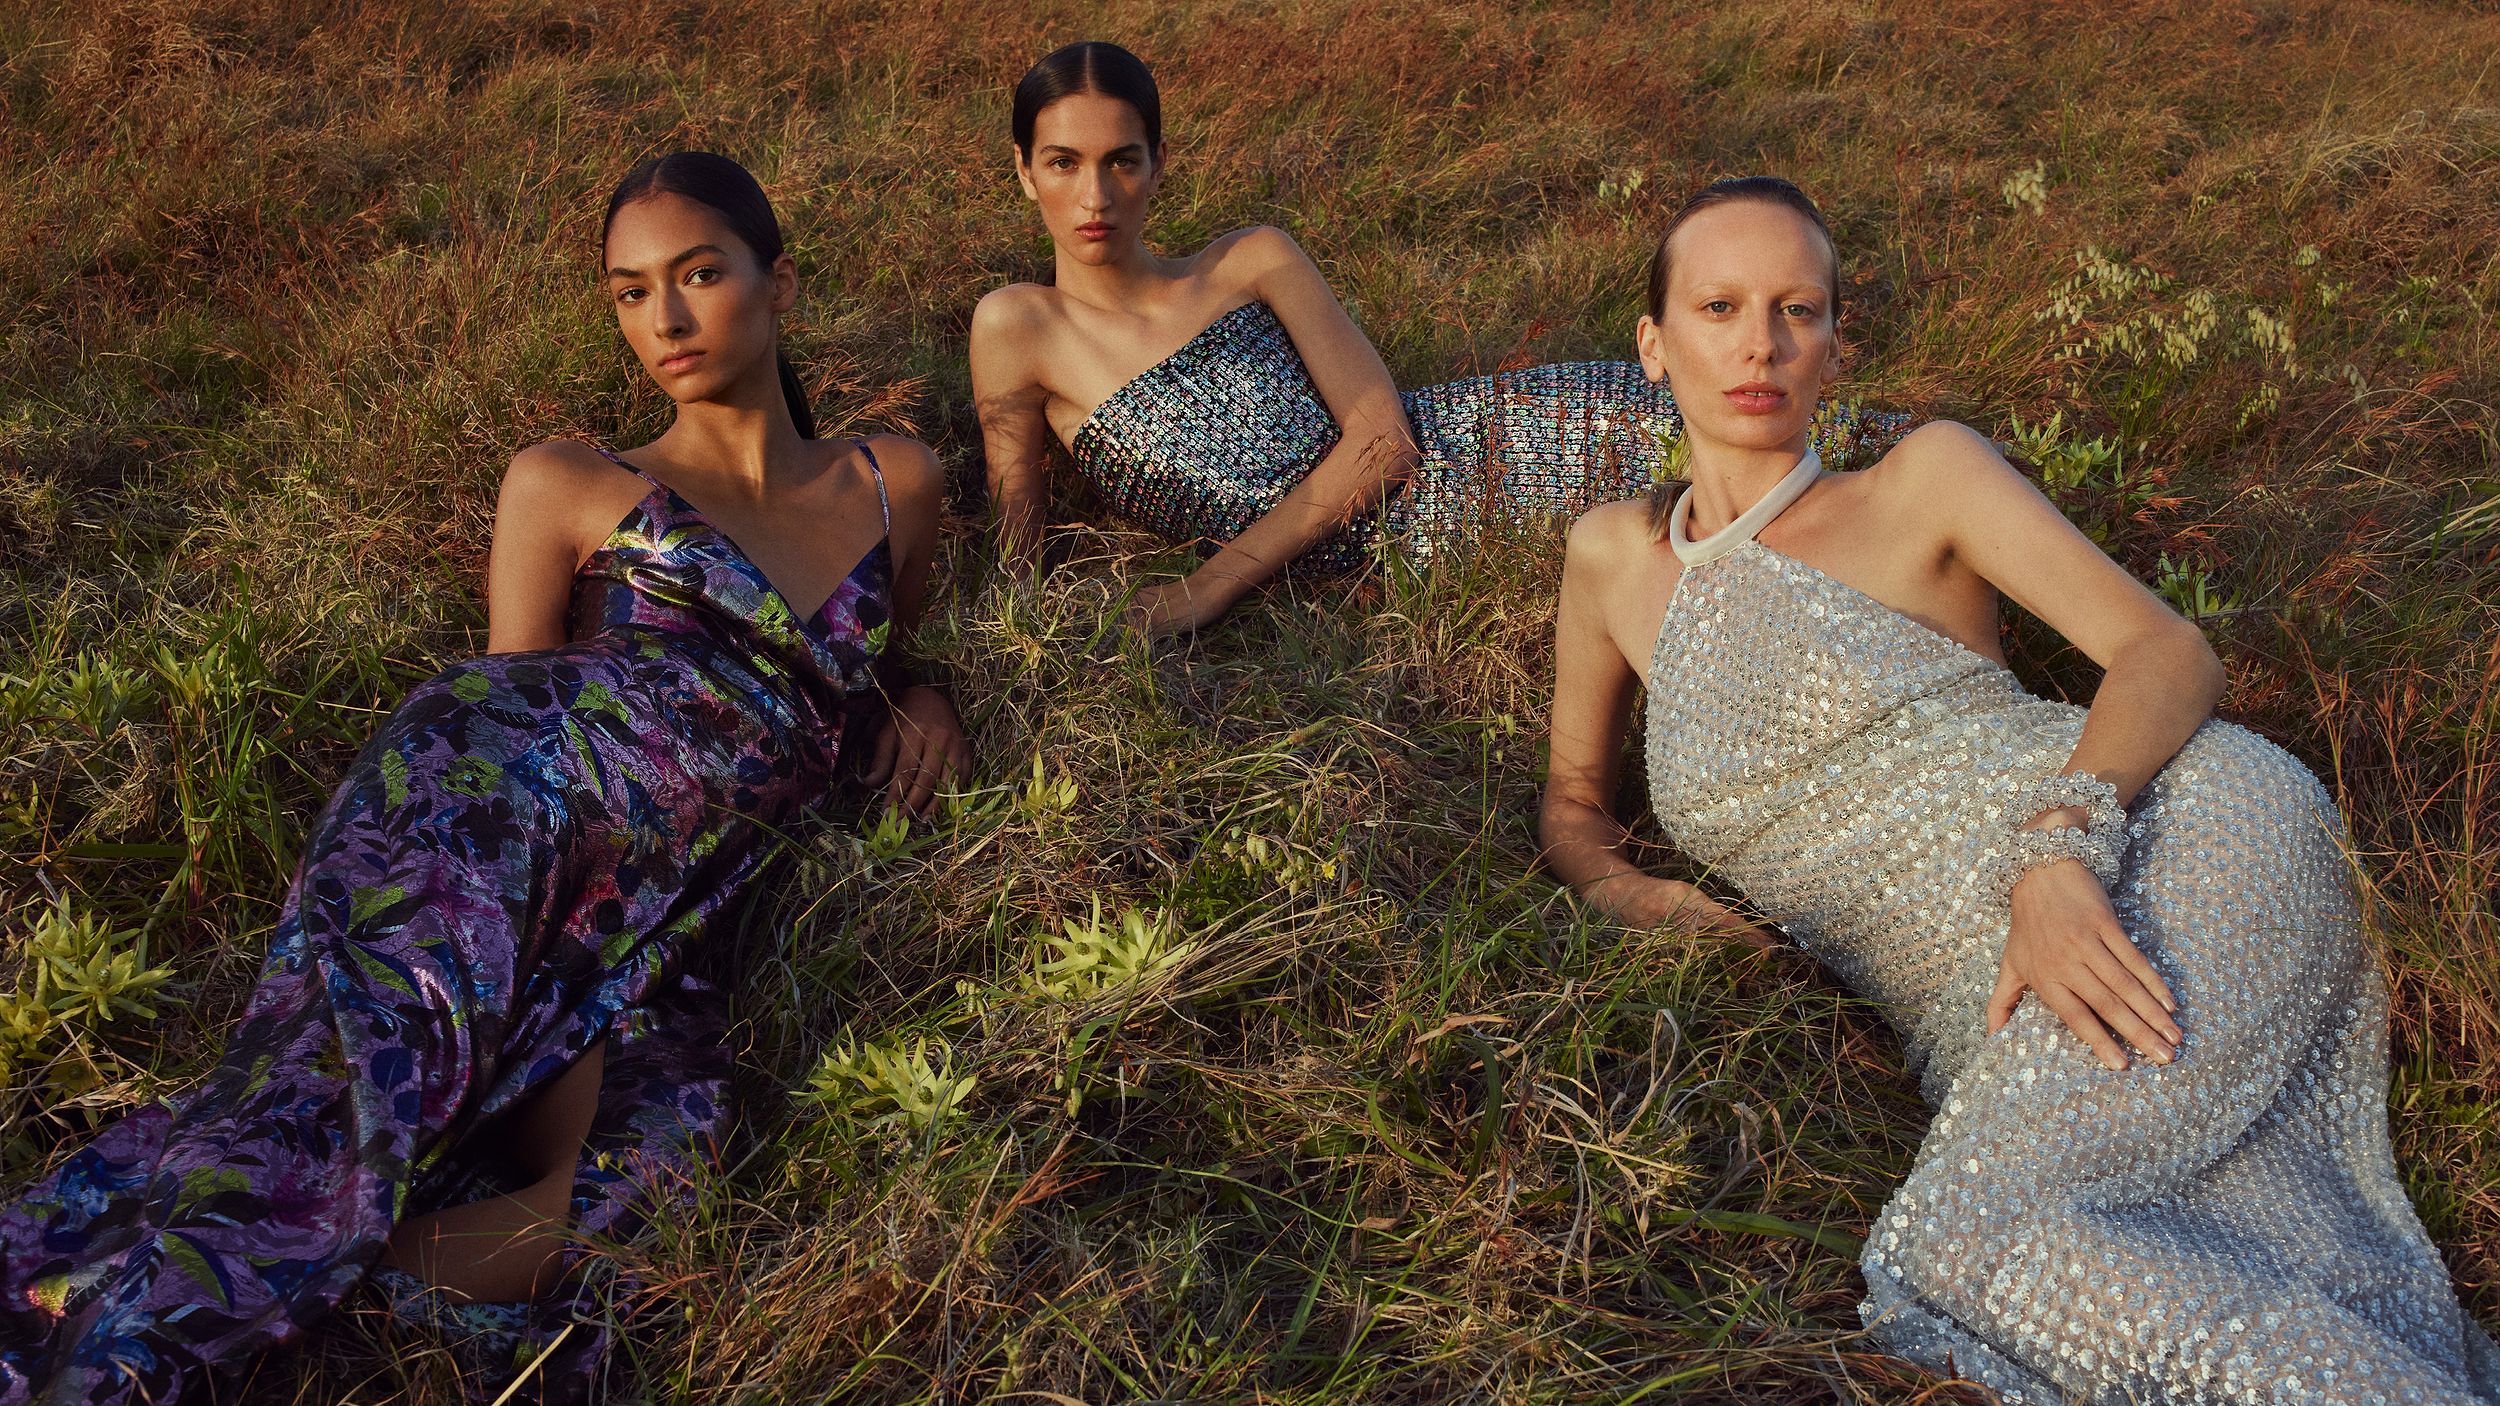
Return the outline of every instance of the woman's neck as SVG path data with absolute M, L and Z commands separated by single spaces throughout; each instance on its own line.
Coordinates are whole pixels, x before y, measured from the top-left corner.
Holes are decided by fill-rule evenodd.
M 1145 248 L 1141 239 L 1131 238 L 1118 258 L 1100 265 L 1069 258 L 1064 248 L 1055 251 L 1054 285 L 1062 294 L 1090 306 L 1132 311 L 1155 304 L 1174 280 L 1177 261 L 1163 258 Z
M 807 442 L 800 436 L 779 383 L 777 365 L 767 363 L 773 377 L 760 386 L 742 385 L 719 397 L 680 405 L 674 423 L 652 446 L 671 463 L 690 467 L 712 484 L 714 493 L 734 494 L 747 501 L 761 501 L 772 485 L 801 467 Z
M 1809 448 L 1810 436 L 1802 429 L 1790 444 L 1769 448 L 1741 447 L 1715 443 L 1694 435 L 1688 469 L 1692 502 L 1688 519 L 1690 535 L 1698 539 L 1725 527 L 1770 492 L 1795 468 Z

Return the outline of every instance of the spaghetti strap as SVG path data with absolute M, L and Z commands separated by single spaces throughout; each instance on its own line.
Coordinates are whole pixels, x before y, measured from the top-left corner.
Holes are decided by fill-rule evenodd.
M 883 530 L 890 535 L 891 527 L 890 505 L 880 465 L 865 438 L 854 438 L 854 444 L 862 454 L 871 470 L 879 495 Z
M 655 488 L 665 488 L 660 482 L 649 474 L 620 456 L 605 446 L 592 444 L 594 451 L 611 462 L 641 478 Z

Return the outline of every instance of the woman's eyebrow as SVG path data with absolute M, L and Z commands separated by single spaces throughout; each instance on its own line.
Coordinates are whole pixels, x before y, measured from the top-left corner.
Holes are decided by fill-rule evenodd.
M 694 246 L 669 259 L 664 266 L 672 269 L 699 255 L 706 254 L 725 257 L 725 251 L 714 245 L 706 243 Z M 642 270 L 620 267 L 612 267 L 606 271 L 609 278 L 637 278 L 642 276 Z

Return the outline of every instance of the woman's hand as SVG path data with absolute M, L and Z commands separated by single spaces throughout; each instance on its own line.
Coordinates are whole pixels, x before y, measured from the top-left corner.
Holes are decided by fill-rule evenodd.
M 1225 604 L 1210 605 L 1203 594 L 1193 588 L 1189 578 L 1139 589 L 1123 613 L 1123 623 L 1150 642 L 1196 631 L 1222 615 Z
M 870 787 L 883 786 L 888 802 L 915 817 L 926 818 L 938 785 L 944 782 L 958 782 L 969 774 L 973 755 L 952 702 L 943 691 L 924 684 L 904 689 L 890 706 L 890 725 L 879 732 L 862 778 Z
M 1734 939 L 1766 950 L 1782 945 L 1779 936 L 1721 904 L 1689 883 L 1657 877 L 1635 870 L 1626 870 L 1577 886 L 1576 892 L 1628 927 L 1647 928 L 1666 926 Z
M 2158 1065 L 2172 1061 L 2184 1036 L 2170 1014 L 2177 1004 L 2165 982 L 2124 932 L 2097 877 L 2080 861 L 2066 860 L 2028 870 L 2013 887 L 2009 935 L 1986 1019 L 1992 1035 L 2008 1022 L 2023 991 L 2029 989 L 2095 1051 L 2106 1067 L 2122 1071 L 2128 1064 L 2126 1045 L 2132 1045 Z

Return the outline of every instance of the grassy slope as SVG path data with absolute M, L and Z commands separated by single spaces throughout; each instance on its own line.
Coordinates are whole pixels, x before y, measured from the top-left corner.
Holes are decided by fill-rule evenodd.
M 1671 197 L 1711 173 L 1784 170 L 1824 197 L 1849 253 L 1861 390 L 2008 432 L 2063 410 L 2061 499 L 2135 570 L 2220 593 L 2232 715 L 2282 738 L 2331 779 L 2350 812 L 2397 995 L 2394 1133 L 2411 1188 L 2485 1322 L 2500 1299 L 2500 968 L 2493 710 L 2500 121 L 2487 68 L 2500 23 L 2453 6 L 2104 6 L 2088 24 L 2038 22 L 2019 6 L 1764 3 L 1514 16 L 1498 4 L 1191 5 L 1113 21 L 1063 4 L 1014 20 L 972 3 L 483 5 L 423 26 L 378 7 L 322 21 L 291 5 L 160 0 L 0 15 L 0 541 L 0 919 L 22 994 L 0 1008 L 5 1173 L 19 1177 L 88 1117 L 195 1076 L 249 980 L 304 823 L 363 734 L 409 681 L 483 643 L 476 599 L 495 475 L 514 447 L 561 433 L 633 442 L 665 413 L 624 357 L 588 275 L 598 201 L 634 156 L 696 143 L 747 159 L 775 194 L 811 291 L 795 341 L 836 423 L 914 426 L 975 479 L 961 336 L 979 291 L 1045 270 L 1046 249 L 1004 174 L 1004 86 L 1043 48 L 1081 34 L 1124 39 L 1164 77 L 1174 158 L 1155 233 L 1173 248 L 1260 220 L 1301 238 L 1409 384 L 1523 359 L 1622 352 L 1646 239 Z M 882 1100 L 801 1095 L 647 1260 L 668 1301 L 649 1382 L 663 1398 L 911 1400 L 1002 1391 L 1294 1401 L 1449 1398 L 1908 1399 L 1924 1388 L 1853 1342 L 1851 1242 L 1906 1164 L 1923 1118 L 1887 1035 L 1804 966 L 1587 925 L 1528 868 L 1553 573 L 1550 535 L 1433 580 L 1284 586 L 1195 648 L 1150 660 L 1099 635 L 1106 600 L 1171 559 L 1106 528 L 1037 596 L 986 586 L 975 534 L 957 548 L 949 630 L 995 787 L 931 836 L 825 834 L 745 934 L 769 959 L 745 987 L 759 1088 L 803 1091 L 828 1047 L 931 1034 L 978 1086 L 933 1133 L 878 1122 Z M 1043 935 L 1106 906 L 1172 914 L 1196 946 L 1127 997 L 1034 990 Z M 157 1020 L 37 1014 L 27 945 L 171 967 Z M 423 1353 L 380 1367 L 348 1335 L 306 1391 L 425 1397 L 444 1369 Z M 2045 688 L 2089 692 L 2090 672 L 2016 621 L 2017 662 Z M 2004 185 L 2037 163 L 2037 211 Z M 2088 247 L 2118 262 L 2070 285 Z

